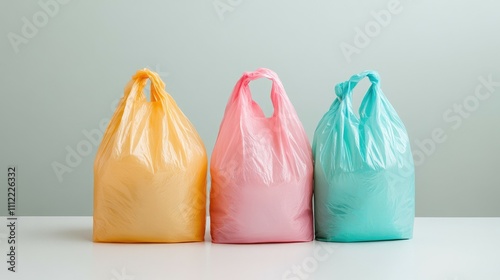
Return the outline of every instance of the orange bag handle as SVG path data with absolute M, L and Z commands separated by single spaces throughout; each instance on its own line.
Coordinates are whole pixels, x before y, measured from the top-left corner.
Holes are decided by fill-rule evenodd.
M 134 100 L 142 93 L 148 79 L 150 80 L 151 84 L 150 90 L 151 88 L 150 96 L 151 102 L 155 102 L 164 99 L 166 94 L 165 91 L 165 84 L 157 73 L 146 68 L 137 71 L 127 86 L 124 98 L 127 100 L 131 99 Z

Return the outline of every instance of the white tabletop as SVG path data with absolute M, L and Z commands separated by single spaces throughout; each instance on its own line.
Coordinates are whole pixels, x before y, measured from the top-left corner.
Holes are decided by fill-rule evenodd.
M 8 272 L 5 261 L 1 266 L 0 279 L 100 280 L 218 279 L 250 279 L 254 280 L 277 279 L 299 280 L 306 279 L 332 279 L 409 280 L 416 279 L 463 280 L 500 279 L 500 218 L 416 218 L 414 239 L 405 241 L 372 242 L 360 243 L 328 243 L 320 242 L 249 245 L 227 245 L 210 243 L 208 233 L 206 242 L 178 244 L 105 244 L 92 242 L 92 217 L 19 217 L 17 239 L 18 245 L 16 273 Z M 2 226 L 0 230 L 0 253 L 7 259 L 7 226 Z

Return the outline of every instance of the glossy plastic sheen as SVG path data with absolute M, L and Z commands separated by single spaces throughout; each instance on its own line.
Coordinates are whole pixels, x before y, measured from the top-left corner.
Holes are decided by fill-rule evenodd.
M 229 100 L 211 159 L 211 175 L 212 179 L 210 205 L 212 241 L 216 243 L 254 243 L 308 241 L 313 240 L 312 217 L 312 178 L 313 172 L 311 147 L 305 132 L 293 106 L 289 100 L 277 75 L 269 69 L 259 69 L 254 72 L 245 73 L 237 83 Z M 249 82 L 259 78 L 269 78 L 272 82 L 271 97 L 275 113 L 267 119 L 258 104 L 253 101 L 248 86 Z
M 207 158 L 204 146 L 197 132 L 169 94 L 164 91 L 165 85 L 156 73 L 145 69 L 137 72 L 125 89 L 125 93 L 105 132 L 94 163 L 94 228 L 93 239 L 97 242 L 178 242 L 203 241 L 205 229 L 206 203 L 206 184 Z M 147 101 L 143 93 L 148 77 L 151 82 L 151 102 Z
M 413 159 L 406 130 L 402 122 L 380 88 L 379 75 L 373 71 L 367 71 L 351 77 L 349 81 L 338 84 L 335 89 L 338 98 L 334 101 L 329 110 L 321 120 L 315 132 L 313 146 L 313 152 L 315 160 L 315 192 L 314 196 L 315 210 L 316 239 L 322 241 L 334 241 L 345 242 L 400 239 L 412 238 L 414 216 L 415 182 Z M 372 83 L 359 108 L 359 118 L 352 112 L 352 91 L 358 82 L 367 76 Z

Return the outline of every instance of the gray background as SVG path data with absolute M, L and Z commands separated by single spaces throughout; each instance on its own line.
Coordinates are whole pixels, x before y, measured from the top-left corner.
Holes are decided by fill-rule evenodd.
M 22 36 L 23 16 L 33 23 L 33 15 L 43 21 L 42 8 L 37 1 L 0 1 L 0 93 L 0 182 L 0 215 L 6 215 L 6 168 L 10 164 L 18 165 L 18 215 L 92 215 L 92 167 L 97 147 L 93 143 L 88 154 L 59 180 L 51 166 L 55 161 L 66 165 L 67 148 L 74 150 L 87 139 L 83 132 L 95 130 L 112 115 L 114 102 L 123 95 L 123 88 L 137 69 L 147 67 L 160 72 L 169 92 L 197 128 L 210 154 L 213 147 L 226 103 L 235 83 L 242 73 L 261 67 L 271 68 L 279 74 L 311 140 L 316 125 L 334 99 L 333 86 L 364 69 L 377 69 L 382 77 L 382 88 L 407 126 L 417 163 L 417 216 L 500 216 L 500 178 L 500 128 L 500 86 L 492 87 L 492 93 L 482 100 L 474 99 L 475 88 L 481 84 L 479 76 L 500 82 L 499 1 L 400 1 L 400 9 L 358 52 L 347 59 L 340 47 L 343 42 L 355 46 L 356 27 L 362 30 L 374 20 L 372 13 L 387 9 L 388 1 L 264 1 L 208 0 L 186 1 L 89 1 L 73 0 L 66 4 L 58 4 L 60 10 L 47 17 L 47 22 L 15 49 L 9 39 L 9 32 Z M 257 81 L 252 86 L 254 98 L 270 113 L 269 81 Z M 355 92 L 355 106 L 359 103 L 368 84 L 365 80 Z M 465 101 L 469 109 L 462 115 L 450 110 Z M 428 142 L 436 128 L 442 134 L 432 148 Z M 213 4 L 229 5 L 230 9 L 220 15 Z M 419 147 L 417 141 L 427 141 L 428 151 Z

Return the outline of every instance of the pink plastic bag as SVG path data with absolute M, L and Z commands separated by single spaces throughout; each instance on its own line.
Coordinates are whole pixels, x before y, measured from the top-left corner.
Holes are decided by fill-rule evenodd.
M 212 243 L 251 243 L 311 241 L 313 237 L 311 201 L 312 200 L 313 174 L 312 154 L 309 141 L 295 110 L 287 96 L 280 80 L 274 71 L 261 68 L 254 72 L 246 72 L 237 83 L 229 100 L 212 155 L 210 168 L 212 181 L 210 200 L 211 230 Z M 267 78 L 273 81 L 271 97 L 275 113 L 267 119 L 258 104 L 252 99 L 248 83 L 259 78 Z

